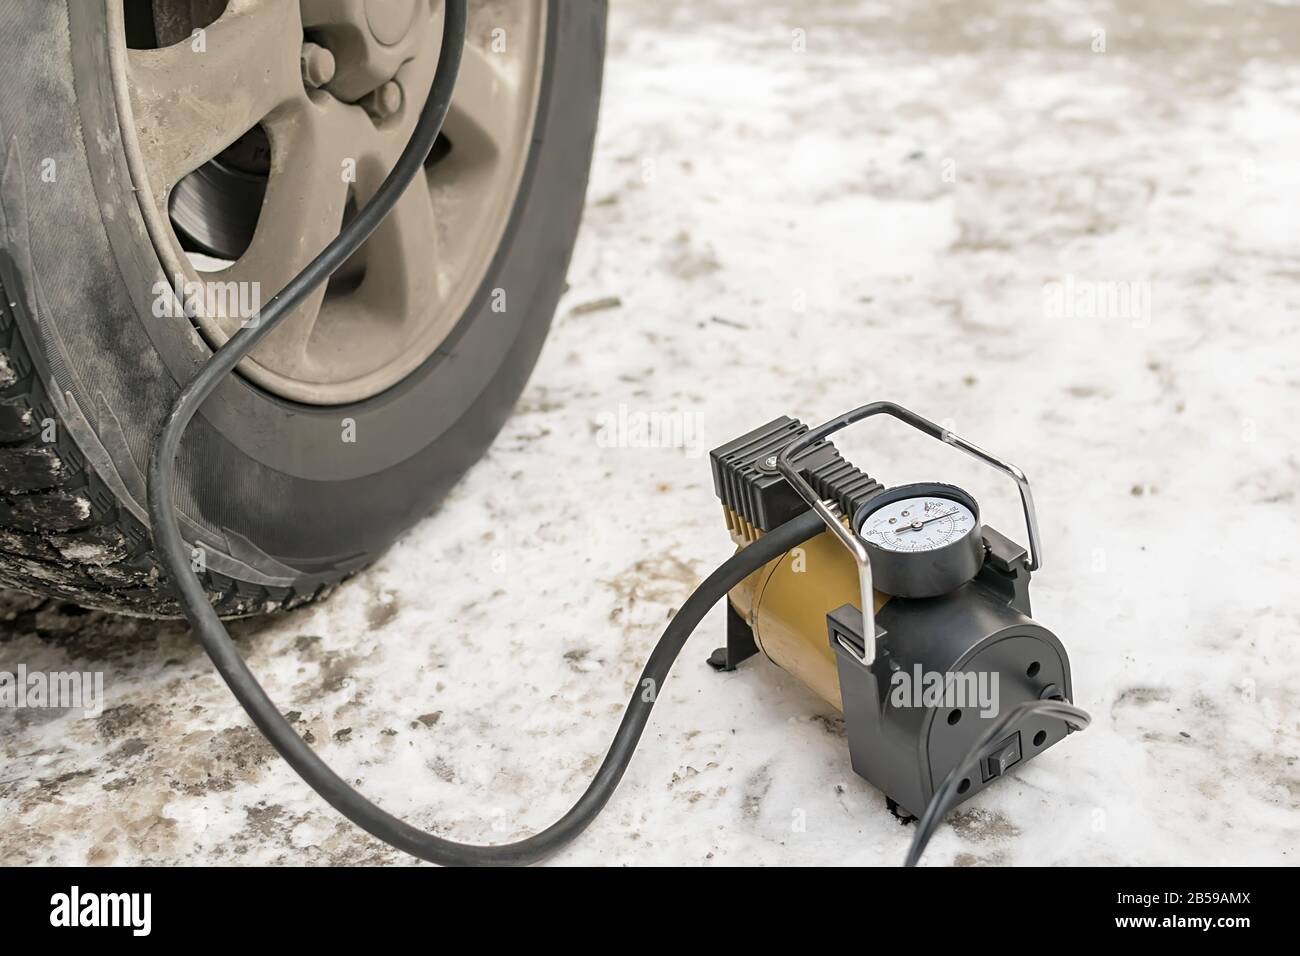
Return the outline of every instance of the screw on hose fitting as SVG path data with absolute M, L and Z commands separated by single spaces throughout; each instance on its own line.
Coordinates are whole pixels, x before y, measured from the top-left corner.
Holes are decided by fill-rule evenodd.
M 403 102 L 403 90 L 399 83 L 389 80 L 366 96 L 362 101 L 362 105 L 375 120 L 381 120 L 389 118 L 399 111 Z
M 308 89 L 317 89 L 329 83 L 334 77 L 336 70 L 335 58 L 329 49 L 312 42 L 304 42 L 301 48 L 300 61 L 303 84 Z

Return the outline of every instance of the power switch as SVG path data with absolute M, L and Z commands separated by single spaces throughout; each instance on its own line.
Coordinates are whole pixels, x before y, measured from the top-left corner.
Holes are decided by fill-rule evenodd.
M 1020 762 L 1021 758 L 1020 736 L 1018 732 L 996 745 L 983 762 L 983 777 L 985 781 L 1005 775 L 1013 766 Z

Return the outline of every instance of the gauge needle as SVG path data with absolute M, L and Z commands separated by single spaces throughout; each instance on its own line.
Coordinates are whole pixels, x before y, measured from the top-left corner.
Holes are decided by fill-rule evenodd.
M 933 517 L 920 521 L 914 521 L 907 525 L 901 528 L 895 529 L 895 534 L 900 534 L 905 531 L 910 530 L 917 530 L 928 523 L 957 515 L 959 512 L 955 510 L 946 514 Z

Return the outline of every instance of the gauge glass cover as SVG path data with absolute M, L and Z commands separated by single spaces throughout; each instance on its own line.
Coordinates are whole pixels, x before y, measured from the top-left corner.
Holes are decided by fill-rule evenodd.
M 887 503 L 866 516 L 860 532 L 866 541 L 888 551 L 901 552 L 920 552 L 938 549 L 959 540 L 975 528 L 977 519 L 967 506 L 955 500 L 937 495 L 922 495 Z

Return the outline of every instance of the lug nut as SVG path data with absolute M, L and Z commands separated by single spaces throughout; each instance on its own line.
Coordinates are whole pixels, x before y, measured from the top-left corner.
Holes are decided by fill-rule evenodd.
M 369 94 L 364 101 L 364 105 L 368 113 L 377 120 L 382 120 L 392 116 L 400 110 L 403 100 L 403 92 L 400 84 L 395 81 L 388 81 Z
M 309 89 L 317 89 L 327 84 L 333 79 L 336 69 L 335 58 L 329 49 L 311 42 L 304 42 L 301 49 L 300 61 L 303 83 Z

